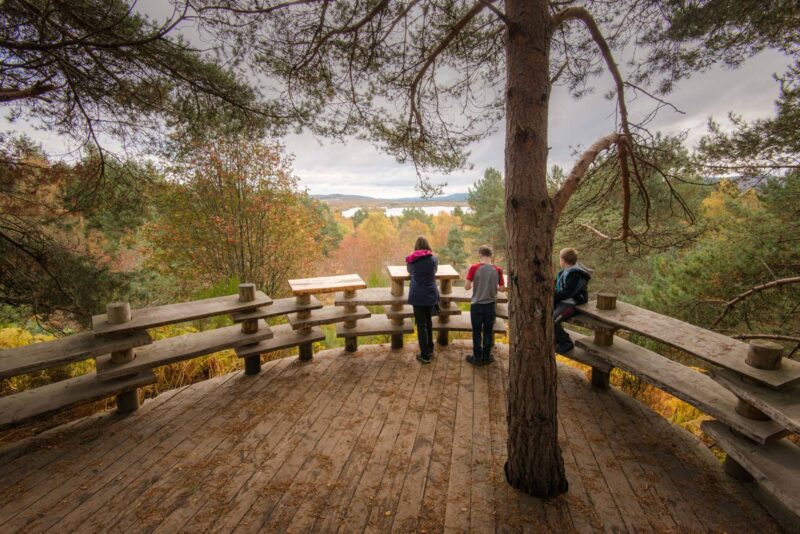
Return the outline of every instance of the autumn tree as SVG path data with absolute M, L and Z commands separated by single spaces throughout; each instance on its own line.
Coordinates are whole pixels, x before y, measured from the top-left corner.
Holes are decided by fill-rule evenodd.
M 298 189 L 288 158 L 280 145 L 240 139 L 222 139 L 197 146 L 171 168 L 170 179 L 163 187 L 157 200 L 160 217 L 151 226 L 149 234 L 154 246 L 150 258 L 154 267 L 177 275 L 187 293 L 231 279 L 252 282 L 269 295 L 279 295 L 287 291 L 286 281 L 292 277 L 301 277 L 310 271 L 322 255 L 321 241 L 324 225 L 320 212 Z

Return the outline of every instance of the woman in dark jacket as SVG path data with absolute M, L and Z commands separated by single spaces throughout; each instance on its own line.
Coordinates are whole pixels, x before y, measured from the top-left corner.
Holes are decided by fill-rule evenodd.
M 421 236 L 416 241 L 413 253 L 406 257 L 407 269 L 411 277 L 408 301 L 413 307 L 420 350 L 417 359 L 423 363 L 430 363 L 433 353 L 432 314 L 434 307 L 438 304 L 439 296 L 435 278 L 438 266 L 437 258 L 433 254 L 426 238 Z

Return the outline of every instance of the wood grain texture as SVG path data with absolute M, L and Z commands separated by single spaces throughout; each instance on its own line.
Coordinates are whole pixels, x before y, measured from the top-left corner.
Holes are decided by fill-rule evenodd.
M 454 286 L 452 289 L 452 293 L 441 297 L 455 302 L 462 302 L 469 303 L 472 296 L 472 290 L 467 290 L 462 286 Z M 508 302 L 508 293 L 498 292 L 496 296 L 496 301 L 499 303 L 503 303 Z
M 156 382 L 156 376 L 148 370 L 129 377 L 112 381 L 99 382 L 94 372 L 77 377 L 61 381 L 0 398 L 0 428 L 12 426 L 37 416 L 53 413 L 81 404 L 101 399 Z
M 346 328 L 344 324 L 337 324 L 336 329 L 336 333 L 337 337 L 352 337 L 376 335 L 406 334 L 413 333 L 414 329 L 411 321 L 405 320 L 402 325 L 394 325 L 389 318 L 383 315 L 374 315 L 368 319 L 360 320 L 355 328 Z
M 295 298 L 291 297 L 280 299 L 275 299 L 271 305 L 260 308 L 254 311 L 240 312 L 231 313 L 232 320 L 237 323 L 252 319 L 258 319 L 274 317 L 281 315 L 303 311 L 320 309 L 324 306 L 319 300 L 312 296 L 310 303 L 305 305 L 297 303 Z
M 336 292 L 334 304 L 337 306 L 348 304 L 363 305 L 380 305 L 403 304 L 407 303 L 408 288 L 405 288 L 403 295 L 397 296 L 392 296 L 390 288 L 370 288 L 359 290 L 354 298 L 345 298 L 344 292 Z
M 245 377 L 239 371 L 161 395 L 130 416 L 96 420 L 26 442 L 25 449 L 0 458 L 0 509 L 6 530 L 32 532 L 58 531 L 230 532 L 280 531 L 291 532 L 444 531 L 445 523 L 469 532 L 571 532 L 671 530 L 698 532 L 743 532 L 756 525 L 762 534 L 777 532 L 775 524 L 740 485 L 729 482 L 716 459 L 689 450 L 700 442 L 618 391 L 593 392 L 581 371 L 559 364 L 559 415 L 564 427 L 559 434 L 567 459 L 570 493 L 547 502 L 519 493 L 505 483 L 502 470 L 506 452 L 505 387 L 508 349 L 498 344 L 495 364 L 475 369 L 462 360 L 470 343 L 459 340 L 437 349 L 433 364 L 424 367 L 414 359 L 415 348 L 389 352 L 387 345 L 368 345 L 349 355 L 338 349 L 319 352 L 310 363 L 287 357 L 266 363 L 260 375 Z
M 100 339 L 95 338 L 94 332 L 85 332 L 50 341 L 32 344 L 17 348 L 0 351 L 0 378 L 6 378 L 86 359 L 113 352 L 146 345 L 152 342 L 150 335 L 145 331 L 139 331 L 123 337 L 114 336 Z
M 391 305 L 384 306 L 384 312 L 387 317 L 392 318 L 413 318 L 414 316 L 413 306 L 406 304 L 399 310 L 393 310 Z M 440 308 L 439 312 L 434 314 L 439 316 L 446 315 L 450 316 L 455 315 L 462 315 L 462 310 L 456 306 L 453 306 L 449 308 Z
M 757 421 L 743 417 L 735 409 L 737 401 L 735 395 L 708 376 L 658 354 L 615 336 L 613 345 L 609 347 L 598 346 L 587 338 L 579 339 L 576 344 L 593 355 L 606 360 L 613 365 L 645 380 L 672 395 L 694 406 L 700 410 L 722 421 L 761 444 L 786 436 L 786 430 L 776 421 Z
M 288 281 L 290 287 L 294 295 L 315 294 L 334 293 L 338 291 L 346 291 L 363 289 L 367 287 L 366 283 L 356 274 L 343 275 L 311 278 L 299 279 L 293 279 Z
M 715 440 L 720 447 L 746 469 L 760 485 L 796 515 L 800 515 L 800 448 L 788 440 L 783 440 L 763 446 L 758 445 L 735 435 L 725 425 L 718 421 L 704 421 L 701 425 L 701 430 Z
M 311 314 L 311 317 L 304 319 L 299 319 L 297 314 L 288 314 L 288 320 L 294 329 L 298 329 L 343 322 L 347 320 L 360 319 L 365 319 L 371 317 L 371 313 L 365 306 L 358 306 L 354 313 L 349 313 L 342 307 L 327 307 L 315 312 Z
M 800 433 L 800 386 L 779 390 L 775 390 L 748 383 L 742 380 L 740 374 L 724 369 L 718 369 L 713 371 L 711 376 L 724 387 L 751 404 L 794 433 Z
M 273 301 L 261 291 L 257 291 L 255 300 L 247 302 L 240 301 L 238 295 L 231 295 L 196 301 L 132 310 L 132 320 L 123 324 L 113 325 L 108 323 L 106 314 L 93 316 L 92 321 L 94 334 L 99 337 L 152 328 L 169 324 L 180 323 L 212 316 L 226 314 L 270 305 Z
M 273 337 L 273 332 L 265 322 L 261 321 L 258 331 L 252 334 L 242 334 L 240 325 L 236 325 L 199 332 L 180 335 L 156 341 L 152 345 L 138 349 L 134 360 L 121 364 L 116 364 L 111 361 L 110 355 L 98 357 L 96 361 L 98 380 L 108 380 L 137 373 L 144 370 L 157 367 L 243 345 L 259 342 Z
M 408 281 L 411 277 L 405 265 L 386 266 L 390 279 L 397 281 Z M 437 280 L 449 279 L 451 280 L 460 278 L 458 271 L 453 266 L 448 264 L 438 266 L 435 276 Z
M 255 344 L 237 347 L 236 352 L 238 357 L 244 357 L 267 353 L 308 343 L 322 341 L 326 338 L 324 332 L 318 328 L 312 328 L 310 332 L 305 334 L 296 331 L 288 324 L 285 324 L 272 327 L 273 337 Z
M 570 330 L 569 333 L 575 346 L 572 350 L 566 353 L 558 353 L 565 357 L 600 370 L 609 374 L 615 366 L 602 357 L 595 356 L 578 345 L 578 341 L 585 342 L 591 342 L 591 337 L 583 335 Z
M 780 370 L 762 370 L 752 367 L 745 362 L 748 350 L 748 344 L 720 334 L 629 304 L 618 301 L 615 310 L 598 310 L 594 301 L 578 307 L 581 312 L 623 329 L 638 333 L 689 353 L 713 364 L 729 369 L 775 389 L 789 386 L 800 381 L 800 363 L 784 357 Z

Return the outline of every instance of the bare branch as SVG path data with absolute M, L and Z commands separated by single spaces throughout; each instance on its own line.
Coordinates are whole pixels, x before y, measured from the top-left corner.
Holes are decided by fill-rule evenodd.
M 792 277 L 775 280 L 755 287 L 739 295 L 733 299 L 727 302 L 725 307 L 722 312 L 712 325 L 714 326 L 718 325 L 731 309 L 738 303 L 748 298 L 754 294 L 765 290 L 781 286 L 800 283 L 800 277 Z
M 0 102 L 8 102 L 21 99 L 38 97 L 57 88 L 57 86 L 49 84 L 38 84 L 38 83 L 30 87 L 21 89 L 0 88 Z
M 564 209 L 572 195 L 580 185 L 582 179 L 591 165 L 596 159 L 598 155 L 620 141 L 622 136 L 617 133 L 612 133 L 601 138 L 596 141 L 582 154 L 580 158 L 574 166 L 560 188 L 555 194 L 553 198 L 554 209 L 556 218 L 558 218 Z
M 506 25 L 510 26 L 510 21 L 507 17 L 504 12 L 492 4 L 493 0 L 481 0 L 481 2 L 500 18 Z

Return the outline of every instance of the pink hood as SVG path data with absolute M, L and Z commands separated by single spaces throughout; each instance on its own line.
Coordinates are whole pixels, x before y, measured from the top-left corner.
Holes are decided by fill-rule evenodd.
M 428 250 L 416 250 L 409 255 L 405 258 L 406 263 L 412 263 L 417 260 L 423 257 L 432 255 L 432 251 Z

